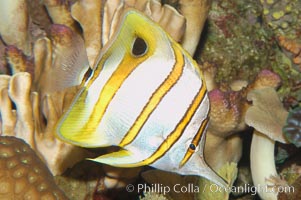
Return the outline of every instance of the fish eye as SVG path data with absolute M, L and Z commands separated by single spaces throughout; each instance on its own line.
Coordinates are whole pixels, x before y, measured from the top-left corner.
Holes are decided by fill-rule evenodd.
M 192 142 L 189 146 L 189 149 L 193 151 L 197 150 L 196 149 L 195 143 L 194 145 Z
M 148 47 L 145 41 L 146 40 L 141 39 L 143 38 L 137 37 L 134 42 L 132 48 L 132 55 L 137 56 L 135 57 L 140 57 L 144 55 L 147 51 Z

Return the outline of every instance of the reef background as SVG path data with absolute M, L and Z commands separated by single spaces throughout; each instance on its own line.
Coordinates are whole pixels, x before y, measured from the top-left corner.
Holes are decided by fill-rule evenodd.
M 236 97 L 247 95 L 240 89 L 252 85 L 257 80 L 262 71 L 268 70 L 280 77 L 281 83 L 277 89 L 277 94 L 284 108 L 291 113 L 293 131 L 285 133 L 292 144 L 286 144 L 276 143 L 275 150 L 276 167 L 284 184 L 294 185 L 296 191 L 292 194 L 280 194 L 277 199 L 297 199 L 301 195 L 300 186 L 300 144 L 300 125 L 301 118 L 299 112 L 293 112 L 299 106 L 301 99 L 301 2 L 297 0 L 244 0 L 212 0 L 207 19 L 205 24 L 194 56 L 203 71 L 210 74 L 215 89 L 217 88 L 221 93 L 212 93 L 212 101 L 216 100 L 215 96 L 221 95 L 219 102 L 229 100 L 229 107 L 238 110 L 239 120 L 243 120 L 245 111 L 235 106 L 249 103 L 246 99 Z M 6 137 L 1 136 L 0 145 L 0 171 L 6 170 L 6 174 L 1 174 L 0 185 L 0 197 L 17 197 L 17 192 L 12 191 L 13 185 L 20 185 L 18 195 L 28 189 L 34 194 L 50 198 L 69 199 L 161 199 L 257 199 L 261 198 L 247 193 L 234 193 L 220 197 L 215 195 L 203 197 L 199 195 L 183 194 L 171 194 L 167 196 L 160 194 L 148 193 L 144 194 L 135 192 L 129 193 L 124 189 L 127 184 L 150 184 L 166 180 L 165 185 L 176 183 L 180 181 L 184 183 L 191 182 L 201 185 L 203 184 L 194 180 L 184 180 L 169 174 L 152 173 L 141 175 L 140 169 L 106 169 L 98 164 L 87 161 L 78 162 L 88 155 L 92 156 L 107 151 L 102 149 L 91 150 L 80 154 L 79 160 L 74 161 L 75 165 L 66 170 L 61 169 L 64 173 L 53 176 L 53 169 L 47 169 L 44 165 L 46 158 L 41 156 L 37 150 L 35 155 L 30 151 L 30 156 L 24 158 L 23 154 L 15 153 L 14 144 L 21 141 L 8 142 Z M 76 46 L 68 46 L 68 41 L 57 41 L 59 34 L 55 26 L 50 31 L 47 27 L 53 24 L 53 20 L 47 14 L 45 6 L 61 6 L 57 21 L 66 21 L 71 5 L 77 2 L 76 0 L 68 1 L 31 1 L 29 9 L 35 26 L 41 27 L 46 32 L 34 32 L 37 37 L 45 34 L 51 39 L 54 49 L 65 50 L 59 46 L 81 49 Z M 2 75 L 12 75 L 22 71 L 29 72 L 33 77 L 32 86 L 27 87 L 29 93 L 32 88 L 40 92 L 44 87 L 40 83 L 33 67 L 33 57 L 25 52 L 1 40 L 0 51 L 0 71 Z M 253 185 L 250 169 L 250 149 L 253 128 L 237 126 L 226 133 L 234 133 L 242 142 L 242 152 L 231 151 L 239 160 L 235 174 L 231 164 L 228 168 L 236 179 L 233 180 L 235 186 L 247 184 Z M 41 172 L 34 172 L 30 171 L 31 166 L 41 166 L 48 180 L 43 180 L 34 175 Z M 49 128 L 51 120 L 51 109 L 44 109 L 42 112 Z M 69 24 L 72 30 L 79 30 L 83 35 L 84 31 L 78 22 L 73 21 Z M 166 0 L 162 4 L 168 4 L 179 10 L 179 6 L 182 1 Z M 51 93 L 53 99 L 62 102 L 62 95 Z M 51 100 L 43 100 L 45 107 L 50 108 Z M 1 106 L 7 96 L 1 91 Z M 230 115 L 227 123 L 238 116 L 234 111 L 234 116 Z M 18 104 L 12 102 L 11 109 L 18 109 Z M 21 76 L 10 81 L 16 85 Z M 20 180 L 13 176 L 19 172 Z M 265 81 L 271 77 L 264 74 Z M 148 171 L 149 167 L 145 167 L 142 172 Z M 71 98 L 64 94 L 64 100 Z M 2 105 L 1 117 L 4 122 Z M 18 171 L 13 166 L 21 166 Z M 229 113 L 226 109 L 219 112 Z M 237 87 L 240 93 L 235 93 Z M 33 84 L 37 83 L 41 89 Z M 29 176 L 28 180 L 22 178 Z M 19 84 L 16 88 L 22 88 Z M 35 161 L 39 158 L 43 161 Z M 58 113 L 63 112 L 62 108 Z M 73 42 L 75 37 L 71 37 Z M 21 68 L 26 65 L 26 69 Z M 38 184 L 33 180 L 38 180 Z

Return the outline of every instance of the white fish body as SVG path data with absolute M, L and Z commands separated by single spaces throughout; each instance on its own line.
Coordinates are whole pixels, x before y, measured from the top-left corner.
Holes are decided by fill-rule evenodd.
M 59 121 L 57 128 L 57 137 L 69 143 L 84 147 L 91 147 L 120 146 L 123 150 L 98 157 L 94 161 L 120 167 L 133 167 L 149 165 L 162 170 L 174 172 L 185 175 L 196 175 L 204 177 L 221 185 L 225 185 L 224 181 L 210 169 L 204 161 L 203 152 L 206 128 L 208 124 L 209 102 L 206 87 L 201 73 L 196 63 L 182 47 L 174 41 L 156 24 L 148 18 L 134 10 L 128 10 L 124 15 L 118 30 L 101 52 L 100 56 L 91 76 L 85 83 L 68 110 Z

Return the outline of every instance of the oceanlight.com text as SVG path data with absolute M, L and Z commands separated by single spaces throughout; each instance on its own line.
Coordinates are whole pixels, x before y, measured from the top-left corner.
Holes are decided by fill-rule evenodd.
M 267 185 L 263 186 L 259 185 L 255 186 L 254 185 L 246 184 L 243 186 L 237 186 L 225 187 L 221 187 L 215 184 L 210 184 L 212 185 L 205 185 L 205 189 L 202 191 L 208 190 L 207 186 L 208 188 L 209 186 L 209 191 L 217 193 L 217 192 L 238 193 L 248 193 L 252 195 L 255 195 L 260 192 L 265 193 L 293 193 L 295 190 L 293 186 L 269 186 Z

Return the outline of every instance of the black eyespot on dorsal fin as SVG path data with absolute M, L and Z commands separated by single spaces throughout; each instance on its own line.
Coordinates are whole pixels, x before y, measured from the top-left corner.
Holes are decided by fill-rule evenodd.
M 194 145 L 192 142 L 189 146 L 189 149 L 193 151 L 197 150 L 196 149 L 195 143 Z

